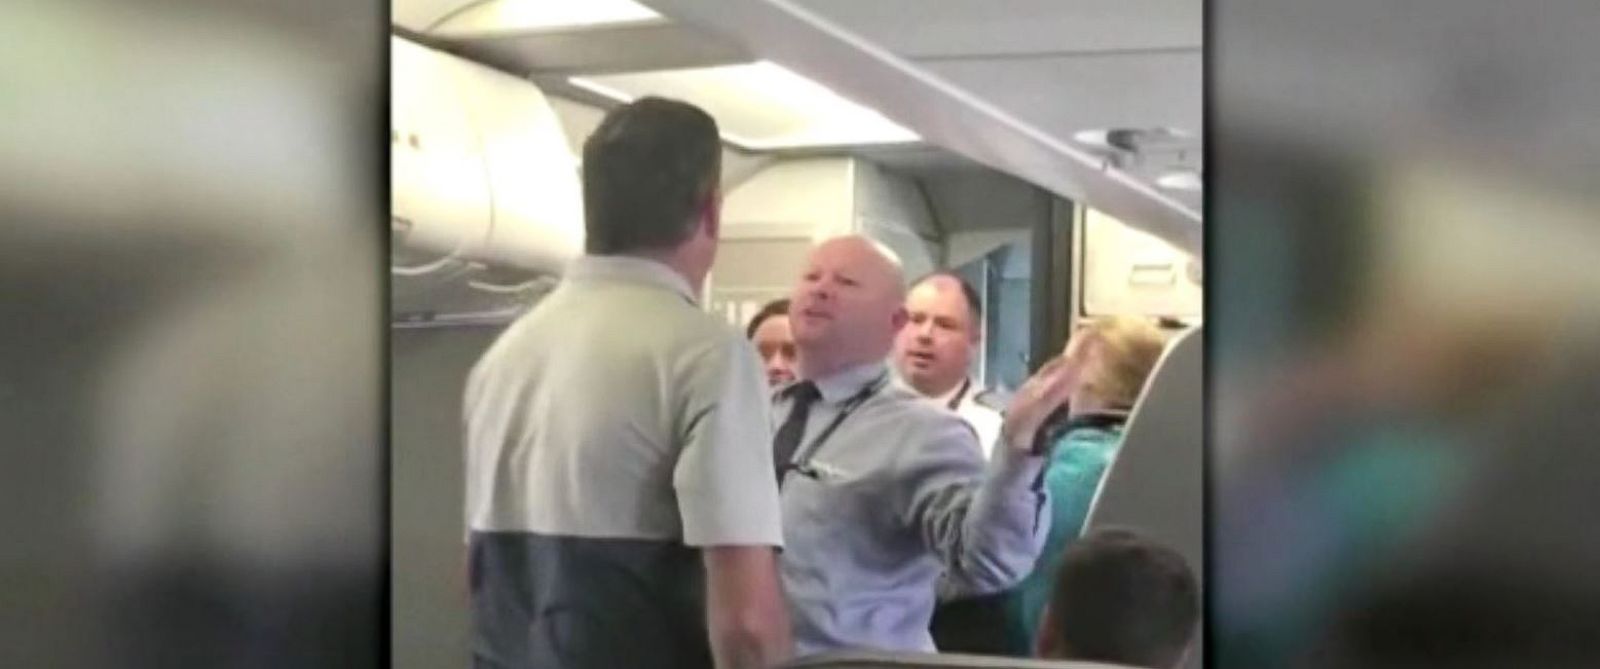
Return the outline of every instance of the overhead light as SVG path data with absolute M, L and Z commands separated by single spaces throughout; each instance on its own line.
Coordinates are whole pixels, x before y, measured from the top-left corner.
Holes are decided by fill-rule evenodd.
M 1073 136 L 1074 141 L 1084 145 L 1104 149 L 1109 149 L 1111 148 L 1108 138 L 1109 131 L 1105 129 L 1092 129 L 1075 132 Z
M 1194 192 L 1200 192 L 1203 187 L 1203 180 L 1198 172 L 1190 170 L 1176 170 L 1161 175 L 1155 180 L 1158 186 L 1171 190 Z
M 611 24 L 634 23 L 662 19 L 661 15 L 647 7 L 631 0 L 493 0 L 489 2 L 473 5 L 448 20 L 437 32 L 446 34 L 457 33 L 544 31 L 590 27 Z
M 572 85 L 623 103 L 651 95 L 682 100 L 703 108 L 716 119 L 726 141 L 749 150 L 763 150 L 917 142 L 919 136 L 873 110 L 850 101 L 820 84 L 770 61 L 744 64 L 568 78 Z

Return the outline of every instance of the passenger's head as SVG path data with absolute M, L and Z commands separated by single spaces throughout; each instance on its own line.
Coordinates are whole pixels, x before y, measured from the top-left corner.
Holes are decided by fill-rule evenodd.
M 794 341 L 790 326 L 789 310 L 790 299 L 779 299 L 766 304 L 751 320 L 747 328 L 747 335 L 755 345 L 763 362 L 769 386 L 775 387 L 794 381 L 795 377 L 794 367 L 796 354 Z
M 1149 320 L 1130 317 L 1106 317 L 1096 319 L 1076 331 L 1067 344 L 1064 354 L 1069 358 L 1077 358 L 1082 366 L 1077 388 L 1073 392 L 1068 404 L 1076 411 L 1114 409 L 1131 409 L 1165 348 L 1167 336 Z
M 682 262 L 687 269 L 703 278 L 714 256 L 719 226 L 719 190 L 721 147 L 717 124 L 707 113 L 689 104 L 649 96 L 611 111 L 584 144 L 582 164 L 587 253 L 599 255 L 638 255 L 667 256 Z
M 1199 588 L 1193 573 L 1180 553 L 1126 530 L 1105 529 L 1089 533 L 1070 545 L 1057 572 L 1055 585 L 1037 636 L 1037 654 L 1045 659 L 1100 662 L 1166 669 L 1181 665 L 1197 632 L 1200 614 Z
M 898 373 L 911 386 L 924 395 L 935 396 L 949 392 L 966 379 L 974 353 L 982 338 L 981 304 L 975 290 L 962 278 L 950 272 L 938 272 L 923 278 L 909 291 L 905 306 L 909 320 L 897 335 L 894 358 Z
M 799 354 L 800 377 L 815 378 L 857 365 L 882 360 L 890 353 L 896 333 L 906 321 L 904 277 L 897 259 L 880 244 L 861 236 L 844 236 L 826 240 L 812 250 L 792 295 L 791 326 Z

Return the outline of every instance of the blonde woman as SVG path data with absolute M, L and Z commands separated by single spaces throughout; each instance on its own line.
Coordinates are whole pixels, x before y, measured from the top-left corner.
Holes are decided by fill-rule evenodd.
M 1077 377 L 1068 401 L 1068 425 L 1057 440 L 1044 478 L 1051 502 L 1052 519 L 1047 541 L 1033 572 L 1012 591 L 1008 603 L 1008 646 L 1017 656 L 1028 655 L 1045 607 L 1052 594 L 1054 578 L 1067 546 L 1082 533 L 1083 523 L 1101 479 L 1119 447 L 1126 418 L 1165 347 L 1166 337 L 1153 323 L 1140 319 L 1118 317 L 1095 320 L 1077 331 L 1069 341 L 1062 355 L 1067 365 L 1077 368 Z

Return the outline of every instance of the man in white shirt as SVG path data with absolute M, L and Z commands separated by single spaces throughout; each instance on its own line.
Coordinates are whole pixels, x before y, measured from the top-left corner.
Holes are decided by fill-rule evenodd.
M 975 290 L 960 277 L 950 272 L 936 272 L 919 280 L 908 294 L 905 304 L 909 319 L 897 336 L 894 353 L 895 367 L 901 382 L 929 400 L 958 414 L 975 431 L 986 458 L 997 439 L 1002 421 L 1000 412 L 978 401 L 984 389 L 968 375 L 974 354 L 982 343 L 982 324 L 981 303 Z

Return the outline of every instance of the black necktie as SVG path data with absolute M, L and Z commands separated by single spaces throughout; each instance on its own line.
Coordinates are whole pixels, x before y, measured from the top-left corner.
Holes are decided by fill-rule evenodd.
M 786 419 L 777 432 L 774 441 L 774 461 L 778 481 L 781 483 L 784 473 L 794 457 L 804 434 L 811 407 L 822 395 L 815 384 L 810 381 L 800 381 L 784 392 L 792 400 L 792 407 Z

